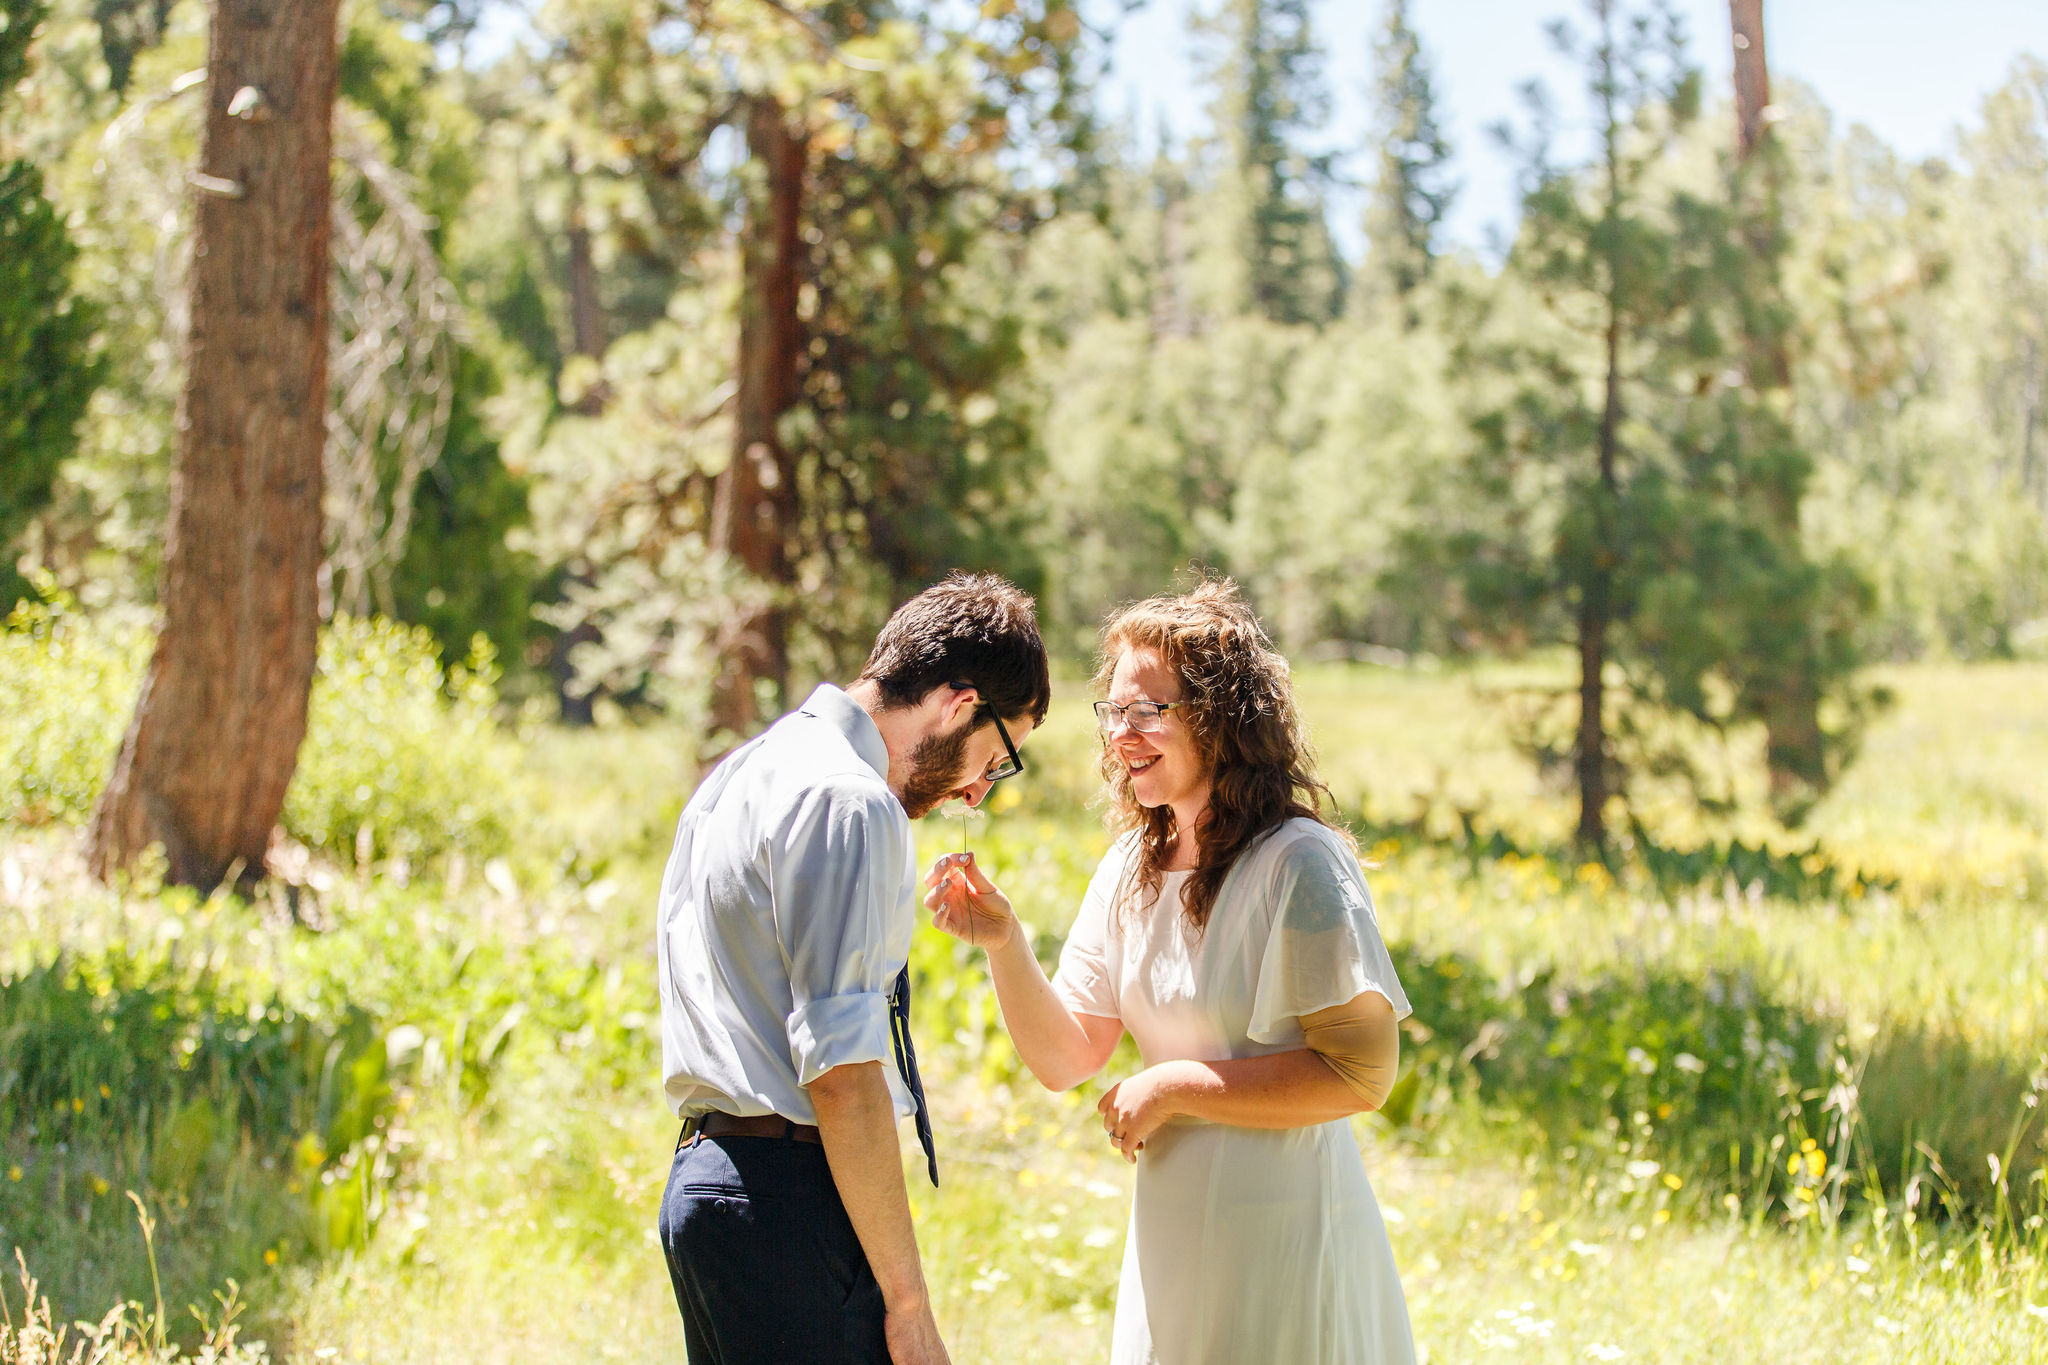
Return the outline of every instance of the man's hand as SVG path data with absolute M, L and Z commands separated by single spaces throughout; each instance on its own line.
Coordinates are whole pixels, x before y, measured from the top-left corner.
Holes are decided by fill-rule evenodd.
M 950 1358 L 939 1334 L 927 1300 L 902 1311 L 888 1310 L 885 1323 L 886 1341 L 893 1365 L 950 1365 Z
M 933 1320 L 910 1215 L 897 1138 L 896 1117 L 881 1062 L 867 1062 L 834 1067 L 808 1086 L 833 1179 L 883 1296 L 886 1340 L 895 1365 L 951 1365 Z

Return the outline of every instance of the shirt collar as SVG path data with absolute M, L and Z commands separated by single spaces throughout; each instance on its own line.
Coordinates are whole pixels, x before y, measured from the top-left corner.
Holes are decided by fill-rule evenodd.
M 886 745 L 872 717 L 842 689 L 830 683 L 821 683 L 799 709 L 800 713 L 825 721 L 839 731 L 862 760 L 869 764 L 886 783 L 890 763 Z

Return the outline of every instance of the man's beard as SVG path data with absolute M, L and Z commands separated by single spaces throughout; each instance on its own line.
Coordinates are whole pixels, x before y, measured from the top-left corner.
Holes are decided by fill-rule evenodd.
M 953 733 L 928 735 L 913 747 L 907 758 L 909 769 L 901 799 L 909 819 L 920 819 L 964 785 L 963 758 L 973 727 L 970 721 Z

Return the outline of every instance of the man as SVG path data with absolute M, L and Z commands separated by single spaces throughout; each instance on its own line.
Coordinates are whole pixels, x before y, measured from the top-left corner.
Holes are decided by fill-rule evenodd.
M 977 805 L 994 782 L 1022 770 L 1016 747 L 1045 716 L 1051 692 L 1046 658 L 1029 597 L 994 575 L 956 575 L 907 602 L 889 619 L 857 681 L 843 691 L 829 684 L 713 769 L 684 810 L 661 890 L 657 947 L 666 1097 L 685 1123 L 661 1209 L 660 1230 L 694 1365 L 942 1365 L 949 1360 L 932 1315 L 913 1232 L 896 1133 L 898 1116 L 915 1116 L 935 1184 L 928 1122 L 908 1037 L 906 965 L 914 926 L 912 821 L 951 797 Z

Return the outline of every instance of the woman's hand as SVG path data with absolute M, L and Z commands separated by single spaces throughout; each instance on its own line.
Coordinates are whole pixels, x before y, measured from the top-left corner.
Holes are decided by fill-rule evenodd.
M 1168 1120 L 1181 1111 L 1175 1105 L 1180 1063 L 1166 1062 L 1142 1071 L 1111 1087 L 1098 1102 L 1098 1112 L 1102 1115 L 1105 1130 L 1126 1159 L 1133 1162 L 1149 1137 Z
M 924 879 L 926 908 L 932 912 L 934 927 L 992 953 L 1008 944 L 1018 931 L 1018 922 L 1008 899 L 979 868 L 972 852 L 946 854 L 937 859 Z

